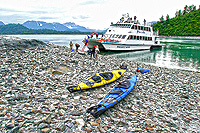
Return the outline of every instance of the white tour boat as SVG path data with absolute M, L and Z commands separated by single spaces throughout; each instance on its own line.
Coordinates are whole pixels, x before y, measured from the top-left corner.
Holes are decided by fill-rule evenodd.
M 93 36 L 94 37 L 88 37 L 83 40 L 84 43 L 87 38 L 88 42 L 87 46 L 89 49 L 91 48 L 95 45 L 99 45 L 99 48 L 104 50 L 113 51 L 125 51 L 142 50 L 158 48 L 160 48 L 164 45 L 159 43 L 161 42 L 155 39 L 157 38 L 158 32 L 153 32 L 153 30 L 151 26 L 149 26 L 145 25 L 146 21 L 145 23 L 146 20 L 144 20 L 144 25 L 138 24 L 140 23 L 136 20 L 136 16 L 135 16 L 133 21 L 132 18 L 131 19 L 127 13 L 127 15 L 123 15 L 123 17 L 117 23 L 113 24 L 112 22 L 108 30 L 103 34 L 103 37 L 96 37 L 95 33 Z

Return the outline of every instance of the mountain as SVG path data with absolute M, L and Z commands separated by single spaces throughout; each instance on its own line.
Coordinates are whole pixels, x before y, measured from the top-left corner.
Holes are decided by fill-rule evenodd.
M 0 26 L 3 25 L 5 25 L 1 20 L 0 22 Z
M 68 30 L 69 32 L 70 29 L 63 25 L 59 23 L 54 23 L 56 22 L 52 23 L 47 23 L 43 21 L 27 21 L 23 23 L 23 27 L 24 26 L 30 29 L 46 29 L 60 31 L 67 31 Z
M 91 32 L 84 32 L 69 30 L 71 31 L 65 30 L 67 31 L 59 31 L 47 29 L 30 29 L 20 24 L 7 24 L 5 25 L 1 25 L 0 28 L 0 34 L 91 34 Z
M 67 22 L 63 24 L 57 23 L 53 22 L 55 23 L 47 23 L 43 21 L 27 21 L 23 23 L 23 27 L 24 26 L 30 29 L 37 29 L 35 30 L 42 29 L 46 29 L 58 31 L 75 31 L 79 32 L 77 31 L 82 32 L 106 32 L 103 30 L 89 29 L 83 26 L 77 25 L 75 23 L 71 22 Z
M 189 13 L 179 16 L 178 16 L 174 18 L 163 21 L 158 22 L 153 24 L 152 26 L 153 26 L 154 31 L 159 30 L 159 35 L 170 36 L 200 36 L 200 9 L 193 11 Z
M 83 32 L 92 32 L 95 30 L 91 29 L 88 29 L 82 26 L 76 25 L 75 23 L 71 22 L 67 22 L 63 24 L 65 26 L 70 29 L 77 30 Z

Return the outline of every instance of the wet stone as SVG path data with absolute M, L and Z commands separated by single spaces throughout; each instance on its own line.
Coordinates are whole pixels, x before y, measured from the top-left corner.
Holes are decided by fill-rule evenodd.
M 58 130 L 59 131 L 64 131 L 66 127 L 64 123 L 57 123 L 54 128 Z
M 82 112 L 77 110 L 72 110 L 74 111 L 70 112 L 70 115 L 79 116 L 83 114 Z
M 8 123 L 7 125 L 6 123 L 6 128 L 9 129 L 15 128 L 13 127 L 16 126 L 12 123 Z
M 39 129 L 43 129 L 44 128 L 49 127 L 49 125 L 45 123 L 40 123 L 38 127 Z
M 69 122 L 68 121 L 65 125 L 69 128 L 71 129 L 74 125 L 73 123 Z

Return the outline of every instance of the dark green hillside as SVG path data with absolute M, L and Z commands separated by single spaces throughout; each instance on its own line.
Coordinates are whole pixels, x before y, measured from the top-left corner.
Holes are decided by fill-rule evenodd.
M 174 18 L 159 22 L 156 23 L 152 25 L 155 32 L 158 28 L 159 32 L 159 35 L 170 36 L 200 36 L 200 9 L 193 11 L 187 14 L 182 15 Z
M 29 32 L 29 29 L 19 24 L 6 24 L 8 25 L 4 25 L 0 26 L 0 34 L 18 34 L 16 33 L 20 34 Z

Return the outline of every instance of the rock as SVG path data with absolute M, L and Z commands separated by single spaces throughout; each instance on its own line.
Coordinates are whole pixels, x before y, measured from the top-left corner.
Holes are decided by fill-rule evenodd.
M 19 131 L 19 126 L 17 126 L 13 128 L 10 132 L 11 133 L 18 133 Z
M 79 116 L 83 114 L 82 112 L 77 110 L 72 110 L 74 111 L 70 112 L 70 115 Z
M 42 130 L 41 128 L 41 133 L 48 133 L 52 130 L 49 128 L 43 128 Z
M 50 126 L 49 125 L 45 123 L 40 123 L 38 127 L 40 129 L 46 128 Z
M 16 126 L 12 123 L 8 123 L 7 125 L 6 123 L 6 128 L 9 129 L 15 128 L 13 127 Z
M 69 128 L 71 129 L 74 125 L 73 123 L 69 122 L 68 121 L 65 125 Z
M 64 116 L 66 112 L 64 111 L 66 110 L 60 109 L 59 111 L 59 115 Z
M 34 120 L 34 124 L 37 125 L 43 122 L 43 120 Z
M 58 131 L 62 131 L 61 132 L 65 130 L 66 127 L 64 123 L 57 123 L 54 128 L 58 130 Z
M 85 121 L 82 119 L 77 119 L 75 120 L 77 125 L 78 125 L 79 130 L 81 130 L 84 125 L 85 125 Z
M 43 118 L 43 121 L 49 124 L 50 122 L 51 124 L 51 114 L 47 116 L 48 117 Z
M 148 118 L 145 122 L 146 127 L 151 127 L 151 125 L 152 121 L 149 119 Z
M 99 124 L 95 122 L 89 121 L 89 122 L 91 126 L 95 126 L 99 125 Z

